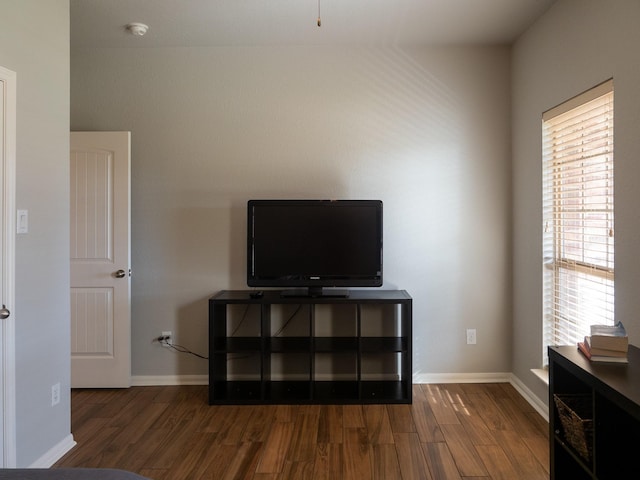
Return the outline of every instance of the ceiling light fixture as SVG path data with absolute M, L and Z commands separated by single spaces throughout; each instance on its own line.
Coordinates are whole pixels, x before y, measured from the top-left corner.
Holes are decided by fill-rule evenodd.
M 133 22 L 126 25 L 126 29 L 133 35 L 138 36 L 142 36 L 146 34 L 149 28 L 148 25 L 138 22 Z

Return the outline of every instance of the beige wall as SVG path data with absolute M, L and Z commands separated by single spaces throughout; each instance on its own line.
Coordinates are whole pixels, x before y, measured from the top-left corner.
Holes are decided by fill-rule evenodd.
M 14 309 L 16 333 L 16 370 L 17 458 L 18 466 L 27 466 L 50 459 L 51 451 L 70 442 L 69 346 L 69 63 L 69 0 L 0 0 L 0 65 L 17 72 L 17 181 L 16 208 L 29 210 L 29 234 L 16 236 L 16 304 Z M 51 385 L 61 383 L 61 403 L 51 407 Z
M 541 129 L 541 115 L 544 111 L 609 78 L 614 77 L 615 113 L 615 220 L 616 319 L 623 321 L 628 330 L 631 343 L 640 344 L 640 297 L 637 292 L 640 281 L 640 256 L 636 253 L 640 240 L 640 218 L 638 214 L 640 191 L 637 187 L 640 176 L 638 129 L 640 125 L 640 97 L 637 92 L 640 81 L 640 65 L 637 48 L 640 43 L 640 3 L 636 0 L 620 0 L 605 2 L 597 0 L 560 0 L 515 45 L 513 53 L 513 115 L 514 295 L 514 374 L 542 399 L 547 399 L 546 387 L 530 373 L 531 368 L 540 368 L 542 359 L 542 284 Z
M 509 48 L 503 47 L 436 48 L 415 50 L 348 48 L 237 48 L 133 48 L 72 50 L 71 118 L 73 130 L 132 130 L 133 368 L 134 376 L 206 375 L 206 361 L 173 353 L 151 342 L 163 330 L 173 330 L 177 342 L 203 354 L 207 351 L 207 298 L 220 289 L 245 288 L 245 202 L 251 198 L 380 198 L 385 204 L 385 289 L 404 288 L 414 297 L 414 373 L 510 372 L 510 305 Z M 465 328 L 477 328 L 478 345 L 466 346 Z

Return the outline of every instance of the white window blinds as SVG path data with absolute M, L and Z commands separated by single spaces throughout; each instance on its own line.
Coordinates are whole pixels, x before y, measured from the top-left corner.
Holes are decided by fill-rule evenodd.
M 547 345 L 574 345 L 588 334 L 590 324 L 614 324 L 614 204 L 613 81 L 609 81 L 543 114 L 543 258 L 545 354 Z

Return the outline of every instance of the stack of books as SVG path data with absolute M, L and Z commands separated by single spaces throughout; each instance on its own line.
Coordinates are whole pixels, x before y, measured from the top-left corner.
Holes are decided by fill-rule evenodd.
M 628 349 L 628 337 L 625 329 L 621 322 L 612 326 L 600 325 L 591 325 L 591 335 L 585 336 L 584 341 L 578 343 L 578 348 L 587 358 L 593 362 L 622 363 L 628 363 L 628 359 L 627 355 Z

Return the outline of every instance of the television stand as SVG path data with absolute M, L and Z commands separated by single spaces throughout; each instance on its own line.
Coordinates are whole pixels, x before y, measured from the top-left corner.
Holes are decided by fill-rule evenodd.
M 311 297 L 340 298 L 349 297 L 350 291 L 346 289 L 325 289 L 322 287 L 310 287 L 306 288 L 281 290 L 281 297 L 290 297 L 294 298 L 301 297 Z
M 261 297 L 252 296 L 252 290 L 223 291 L 209 298 L 209 404 L 339 404 L 412 403 L 412 299 L 405 290 L 353 289 L 348 297 L 306 296 L 295 297 L 283 296 L 282 290 L 265 290 Z

